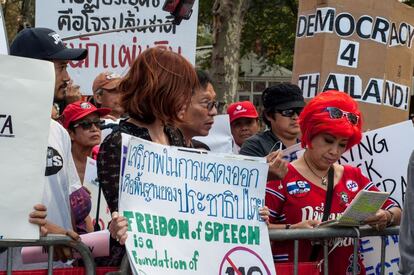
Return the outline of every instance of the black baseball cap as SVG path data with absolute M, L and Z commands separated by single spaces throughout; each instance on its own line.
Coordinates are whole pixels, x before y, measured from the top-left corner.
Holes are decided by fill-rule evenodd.
M 65 46 L 57 33 L 51 29 L 45 28 L 25 28 L 17 34 L 10 47 L 10 54 L 16 56 L 52 61 L 69 60 L 81 60 L 86 58 L 87 54 L 87 49 L 72 49 Z
M 305 105 L 304 97 L 303 97 L 301 89 L 296 85 L 288 83 L 281 83 L 267 88 L 263 91 L 262 96 L 263 107 L 264 107 L 266 112 L 274 112 L 277 110 L 284 110 L 294 108 L 303 108 Z

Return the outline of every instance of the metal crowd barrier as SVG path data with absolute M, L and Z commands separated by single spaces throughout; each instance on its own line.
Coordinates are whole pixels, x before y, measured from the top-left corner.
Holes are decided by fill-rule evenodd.
M 46 246 L 48 249 L 48 275 L 53 275 L 53 262 L 54 246 L 60 245 L 64 245 L 72 248 L 78 251 L 82 258 L 85 270 L 85 275 L 95 275 L 95 265 L 94 260 L 90 251 L 88 247 L 84 243 L 80 242 L 73 241 L 69 236 L 49 234 L 47 237 L 42 237 L 38 240 L 28 240 L 6 239 L 0 239 L 0 248 L 7 247 L 7 275 L 12 275 L 12 249 L 10 248 L 16 247 L 39 246 Z
M 294 240 L 294 274 L 298 275 L 298 262 L 299 240 L 322 240 L 324 256 L 323 266 L 324 274 L 328 275 L 328 240 L 332 238 L 343 237 L 347 237 L 354 238 L 353 274 L 356 274 L 357 269 L 358 249 L 359 239 L 363 237 L 380 236 L 381 238 L 381 260 L 380 264 L 381 270 L 381 275 L 384 275 L 385 271 L 385 260 L 386 246 L 385 237 L 391 235 L 399 235 L 399 226 L 387 228 L 381 231 L 378 231 L 370 227 L 356 228 L 341 227 L 335 228 L 296 229 L 282 230 L 275 229 L 269 230 L 270 241 L 281 241 Z

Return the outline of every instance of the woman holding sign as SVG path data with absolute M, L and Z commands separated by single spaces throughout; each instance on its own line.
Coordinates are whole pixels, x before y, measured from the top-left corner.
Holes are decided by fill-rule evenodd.
M 362 135 L 361 131 L 362 119 L 357 103 L 346 93 L 335 91 L 328 91 L 318 95 L 309 102 L 300 115 L 299 122 L 302 134 L 302 145 L 305 151 L 301 157 L 288 165 L 288 172 L 282 181 L 268 181 L 266 193 L 266 203 L 270 211 L 270 228 L 282 229 L 305 228 L 313 228 L 320 224 L 323 216 L 334 219 L 340 216 L 355 197 L 362 190 L 379 191 L 374 184 L 368 178 L 364 176 L 359 168 L 343 165 L 337 163 L 343 153 L 361 141 Z M 352 239 L 345 238 L 335 241 L 337 246 L 329 256 L 329 274 L 352 274 L 353 243 Z M 379 210 L 364 222 L 378 230 L 382 230 L 387 226 L 399 224 L 401 211 L 389 198 Z M 299 256 L 299 261 L 305 262 L 323 259 L 322 249 L 318 246 L 312 246 L 310 241 L 301 241 Z M 273 249 L 274 258 L 276 262 L 293 262 L 293 241 L 275 243 Z M 365 269 L 359 257 L 357 274 L 365 274 Z
M 118 266 L 122 259 L 125 249 L 118 244 L 124 245 L 126 238 L 127 222 L 125 218 L 118 215 L 118 201 L 122 137 L 122 133 L 145 139 L 159 144 L 177 146 L 184 146 L 184 139 L 180 132 L 175 129 L 176 123 L 182 120 L 186 108 L 189 104 L 193 92 L 198 86 L 197 76 L 194 68 L 185 58 L 176 53 L 158 47 L 148 49 L 139 55 L 131 67 L 128 73 L 120 83 L 119 88 L 122 92 L 121 105 L 129 115 L 129 119 L 120 122 L 120 127 L 108 136 L 101 145 L 97 160 L 98 176 L 105 197 L 112 214 L 112 220 L 109 228 L 113 239 L 111 251 L 112 259 L 104 263 L 105 265 Z

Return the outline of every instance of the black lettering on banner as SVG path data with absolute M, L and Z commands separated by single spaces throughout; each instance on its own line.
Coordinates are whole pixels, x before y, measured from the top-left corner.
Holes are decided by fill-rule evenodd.
M 414 28 L 413 26 L 408 24 L 408 37 L 409 35 L 408 42 L 408 48 L 411 48 L 414 37 Z
M 392 46 L 396 46 L 400 44 L 399 33 L 398 35 L 397 27 L 395 23 L 392 23 L 391 28 L 391 32 L 389 45 Z
M 317 9 L 316 13 L 315 26 L 315 33 L 324 32 L 333 32 L 335 16 L 335 9 L 331 8 L 324 8 L 320 9 Z M 322 13 L 325 12 L 325 14 Z
M 373 20 L 372 17 L 365 15 L 363 17 L 362 15 L 358 21 L 357 20 L 356 31 L 357 33 L 359 37 L 360 37 L 363 39 L 369 39 L 371 35 L 372 29 Z M 367 23 L 368 21 L 371 26 L 370 28 L 366 28 L 366 30 L 370 30 L 369 31 L 368 33 L 364 33 L 363 31 L 365 28 L 364 29 L 364 25 Z
M 360 99 L 361 97 L 361 95 L 357 94 L 357 92 L 355 88 L 355 76 L 345 76 L 344 92 L 345 92 L 351 96 L 352 98 L 356 99 Z
M 395 84 L 393 82 L 389 81 L 386 80 L 385 83 L 385 84 L 384 103 L 388 105 L 392 106 L 394 101 L 394 92 L 393 94 L 394 86 Z
M 383 44 L 386 44 L 387 42 L 388 33 L 390 28 L 390 22 L 387 20 L 383 18 L 379 17 L 377 17 L 375 22 L 371 38 L 376 41 Z M 379 40 L 378 37 L 378 36 L 380 36 Z
M 400 24 L 399 33 L 399 38 L 400 44 L 405 45 L 407 43 L 408 35 L 408 27 L 407 23 L 403 22 Z M 404 37 L 403 35 L 404 33 Z
M 323 87 L 323 91 L 332 90 L 340 90 L 338 84 L 336 76 L 337 75 L 331 74 L 329 75 L 324 88 Z
M 404 92 L 402 86 L 398 85 L 394 85 L 395 89 L 394 90 L 394 102 L 393 106 L 398 108 L 399 107 L 402 105 L 404 98 Z
M 306 32 L 307 19 L 306 16 L 299 16 L 298 21 L 297 27 L 297 31 L 296 36 L 299 38 L 304 36 Z
M 298 78 L 298 85 L 301 89 L 305 98 L 311 98 L 317 95 L 318 90 L 319 86 L 319 81 L 320 75 L 318 74 L 309 74 L 307 75 L 300 75 Z
M 337 16 L 335 22 L 335 26 L 337 34 L 341 36 L 350 36 L 355 30 L 355 21 L 351 14 L 347 13 L 342 13 L 338 15 Z
M 263 274 L 262 270 L 258 267 L 257 266 L 253 266 L 249 268 L 248 269 L 246 274 L 245 267 L 239 267 L 238 270 L 237 274 L 244 275 L 261 275 Z M 230 266 L 226 268 L 225 274 L 231 275 L 235 275 L 236 273 L 233 267 Z
M 357 60 L 356 56 L 355 58 L 356 49 L 356 45 L 352 43 L 349 43 L 340 55 L 340 58 L 343 60 L 348 62 L 348 66 L 353 67 L 354 67 L 354 64 Z
M 315 15 L 313 14 L 311 15 L 309 15 L 308 18 L 307 33 L 306 31 L 307 36 L 313 36 L 315 32 Z
M 379 84 L 377 79 L 370 79 L 370 80 L 364 93 L 362 99 L 363 101 L 367 101 L 371 102 L 373 101 L 367 99 L 370 97 L 371 99 L 371 97 L 375 98 L 375 101 L 379 104 L 381 104 L 381 94 Z
M 13 131 L 12 116 L 10 115 L 0 115 L 0 127 L 1 125 L 0 131 L 0 135 L 14 136 Z M 2 118 L 5 118 L 4 123 L 2 119 Z M 7 129 L 7 133 L 6 131 Z

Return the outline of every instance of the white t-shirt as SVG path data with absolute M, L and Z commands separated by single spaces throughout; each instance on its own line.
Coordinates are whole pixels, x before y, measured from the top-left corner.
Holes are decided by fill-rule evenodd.
M 46 180 L 43 197 L 43 204 L 45 204 L 47 208 L 47 219 L 52 222 L 66 229 L 72 229 L 69 195 L 74 191 L 78 189 L 82 186 L 71 154 L 71 141 L 68 132 L 60 124 L 53 120 L 51 120 L 50 130 L 48 142 L 46 166 Z

